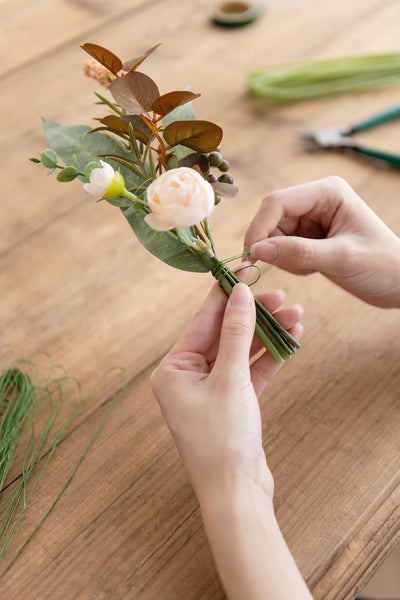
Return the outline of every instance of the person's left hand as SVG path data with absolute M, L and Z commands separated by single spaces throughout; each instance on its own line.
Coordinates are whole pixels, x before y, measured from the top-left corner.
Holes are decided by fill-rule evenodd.
M 262 488 L 272 500 L 273 490 L 273 479 L 267 467 L 262 441 L 260 410 L 257 399 L 268 382 L 281 366 L 274 363 L 266 351 L 257 356 L 263 348 L 258 338 L 254 337 L 255 317 L 254 298 L 246 284 L 239 284 L 234 288 L 230 299 L 216 284 L 191 324 L 152 375 L 153 390 L 182 457 L 200 502 L 203 495 L 220 490 L 229 490 L 244 478 Z M 284 291 L 279 290 L 263 294 L 257 297 L 288 331 L 298 340 L 303 330 L 299 320 L 302 315 L 302 308 L 298 305 L 275 312 L 281 305 L 285 297 Z M 249 367 L 249 360 L 255 357 L 254 361 Z

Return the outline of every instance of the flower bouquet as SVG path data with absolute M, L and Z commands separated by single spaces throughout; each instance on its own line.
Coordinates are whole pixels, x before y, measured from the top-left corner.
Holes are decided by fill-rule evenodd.
M 187 90 L 173 91 L 161 95 L 155 81 L 136 69 L 158 46 L 153 47 L 141 56 L 124 63 L 112 52 L 96 44 L 86 43 L 82 47 L 92 58 L 85 62 L 85 73 L 96 79 L 111 92 L 112 100 L 97 92 L 98 103 L 107 107 L 108 114 L 99 120 L 98 128 L 63 125 L 43 119 L 45 133 L 50 147 L 31 161 L 43 164 L 50 173 L 58 169 L 57 181 L 68 182 L 77 178 L 84 182 L 86 192 L 105 200 L 119 209 L 145 248 L 168 265 L 182 270 L 198 272 L 211 272 L 228 295 L 240 280 L 226 264 L 232 259 L 221 260 L 217 258 L 208 218 L 223 196 L 234 196 L 236 192 L 228 161 L 223 158 L 219 147 L 223 133 L 222 128 L 211 122 L 196 119 L 191 102 L 200 95 Z M 256 333 L 276 363 L 281 362 L 297 351 L 299 344 L 256 299 Z M 64 164 L 58 164 L 60 158 Z

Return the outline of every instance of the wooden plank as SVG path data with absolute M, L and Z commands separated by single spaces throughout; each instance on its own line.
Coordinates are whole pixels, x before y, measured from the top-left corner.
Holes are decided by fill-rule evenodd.
M 201 524 L 197 504 L 149 389 L 149 373 L 194 313 L 211 281 L 210 276 L 179 272 L 162 265 L 143 250 L 116 209 L 85 197 L 79 184 L 62 185 L 48 180 L 37 166 L 24 162 L 44 145 L 38 115 L 65 122 L 91 122 L 90 93 L 94 86 L 79 75 L 82 56 L 75 38 L 88 32 L 65 29 L 66 36 L 56 55 L 40 55 L 4 76 L 0 107 L 4 145 L 2 159 L 7 177 L 2 182 L 2 218 L 0 222 L 0 326 L 3 333 L 0 366 L 41 347 L 82 381 L 86 392 L 110 365 L 125 365 L 132 385 L 56 510 L 2 582 L 5 597 L 96 598 L 223 598 Z M 257 289 L 283 287 L 289 291 L 289 301 L 306 305 L 303 349 L 281 372 L 261 399 L 264 444 L 276 481 L 276 506 L 282 530 L 316 598 L 351 598 L 385 556 L 398 536 L 399 387 L 398 346 L 393 336 L 399 319 L 397 311 L 384 311 L 364 305 L 318 275 L 302 279 L 267 267 Z M 231 161 L 240 196 L 220 204 L 211 221 L 221 258 L 240 252 L 243 235 L 264 192 L 334 173 L 344 176 L 395 231 L 400 232 L 398 204 L 398 173 L 340 154 L 307 155 L 294 146 L 296 129 L 350 121 L 396 102 L 398 87 L 360 97 L 345 97 L 286 107 L 268 107 L 244 94 L 245 75 L 253 66 L 297 57 L 383 49 L 397 43 L 398 4 L 368 0 L 360 5 L 340 1 L 328 6 L 322 28 L 313 27 L 313 36 L 305 36 L 320 9 L 316 1 L 284 3 L 272 2 L 266 15 L 252 27 L 231 31 L 208 26 L 206 2 L 180 4 L 176 1 L 143 7 L 120 20 L 108 15 L 96 25 L 99 41 L 125 58 L 160 40 L 164 44 L 146 64 L 162 90 L 191 86 L 203 95 L 196 103 L 199 117 L 214 120 L 225 128 L 224 153 Z M 101 404 L 119 387 L 120 379 L 106 381 L 71 436 L 63 442 L 52 470 L 14 544 L 21 542 L 79 454 L 78 440 L 84 440 L 101 412 Z M 365 134 L 366 140 L 395 149 L 398 124 Z M 51 36 L 42 43 L 47 50 L 54 47 Z M 26 103 L 27 90 L 41 90 L 33 95 Z
M 0 53 L 3 58 L 0 68 L 0 76 L 13 71 L 24 65 L 29 64 L 48 53 L 56 51 L 80 36 L 88 34 L 105 23 L 115 20 L 119 20 L 130 14 L 143 4 L 143 0 L 114 0 L 110 2 L 103 0 L 77 0 L 70 2 L 63 0 L 42 0 L 38 2 L 32 2 L 28 0 L 4 0 L 0 5 Z

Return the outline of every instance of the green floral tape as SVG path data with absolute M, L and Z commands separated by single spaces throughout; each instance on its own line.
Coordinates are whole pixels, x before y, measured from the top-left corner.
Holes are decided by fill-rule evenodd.
M 244 26 L 258 19 L 261 14 L 262 10 L 260 3 L 247 2 L 243 1 L 227 1 L 217 3 L 213 8 L 211 17 L 214 23 L 221 26 L 232 27 Z

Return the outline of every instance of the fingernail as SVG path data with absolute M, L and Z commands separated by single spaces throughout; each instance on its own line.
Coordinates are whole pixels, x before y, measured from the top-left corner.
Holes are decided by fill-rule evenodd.
M 280 293 L 280 295 L 284 298 L 282 299 L 286 299 L 287 295 L 287 292 L 285 290 L 281 289 L 277 289 L 276 292 Z
M 254 258 L 256 258 L 265 262 L 272 262 L 277 260 L 279 252 L 277 244 L 270 242 L 259 242 L 252 245 L 250 249 L 250 255 Z
M 301 313 L 302 316 L 304 312 L 304 307 L 300 304 L 295 304 L 294 307 L 296 307 Z
M 233 289 L 231 294 L 230 301 L 231 305 L 235 307 L 240 307 L 247 308 L 250 304 L 252 296 L 250 290 L 247 285 L 243 283 L 238 283 Z

